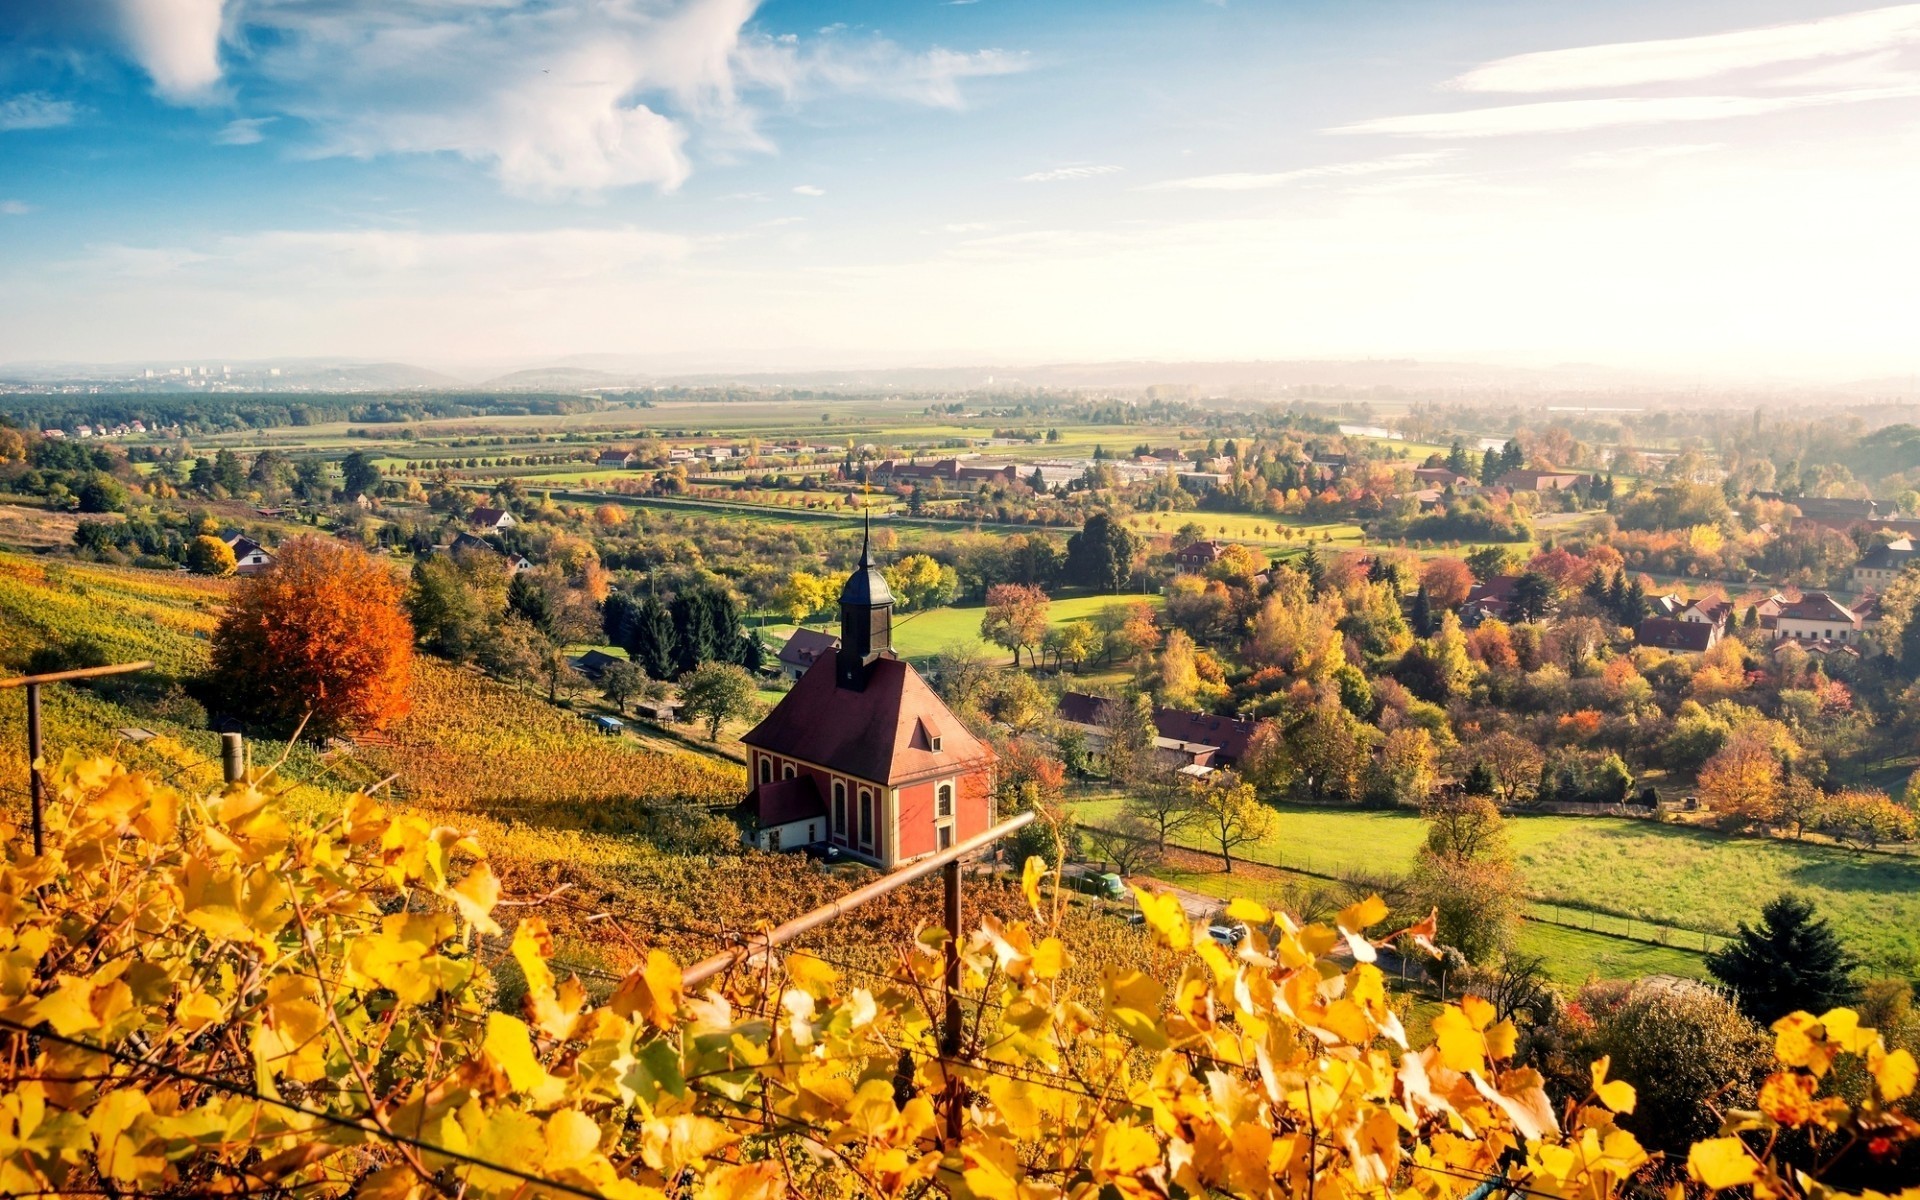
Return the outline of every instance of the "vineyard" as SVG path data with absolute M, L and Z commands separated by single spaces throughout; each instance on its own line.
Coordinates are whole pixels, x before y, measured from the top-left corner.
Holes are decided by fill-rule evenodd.
M 1857 1146 L 1884 1160 L 1920 1135 L 1906 1111 L 1920 1068 L 1847 1009 L 1780 1019 L 1756 1107 L 1663 1160 L 1635 1132 L 1642 1094 L 1603 1058 L 1566 1072 L 1557 1103 L 1545 1075 L 1520 1061 L 1517 1025 L 1476 995 L 1437 1008 L 1428 1044 L 1412 1045 L 1377 962 L 1382 947 L 1432 954 L 1432 921 L 1388 933 L 1377 895 L 1309 924 L 1243 899 L 1231 911 L 1248 933 L 1231 953 L 1193 927 L 1172 897 L 1136 896 L 1154 947 L 1136 962 L 1100 962 L 1031 858 L 1004 914 L 977 914 L 962 931 L 896 932 L 884 967 L 848 966 L 825 954 L 788 950 L 694 988 L 654 923 L 621 930 L 636 960 L 591 993 L 528 899 L 502 887 L 484 841 L 355 794 L 319 825 L 301 822 L 254 785 L 187 794 L 107 760 L 71 760 L 55 772 L 47 855 L 34 855 L 14 828 L 0 860 L 0 894 L 14 898 L 0 977 L 0 1190 L 10 1195 L 267 1195 L 622 1200 L 952 1196 L 957 1198 L 1403 1196 L 1440 1200 L 1495 1190 L 1606 1200 L 1618 1195 L 1842 1197 L 1800 1164 L 1804 1145 L 1830 1166 Z

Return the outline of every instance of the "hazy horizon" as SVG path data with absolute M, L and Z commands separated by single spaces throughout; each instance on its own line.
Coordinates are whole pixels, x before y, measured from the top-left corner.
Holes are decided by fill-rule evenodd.
M 712 371 L 900 370 L 1072 363 L 1416 360 L 1540 370 L 1571 364 L 1682 379 L 1843 383 L 1920 371 L 1920 240 L 1909 214 L 1920 162 L 1920 4 L 1411 2 L 1383 12 L 1332 3 L 885 3 L 713 0 L 452 4 L 425 0 L 97 0 L 62 6 L 0 0 L 0 328 L 0 362 L 236 361 L 300 357 L 402 362 L 458 374 L 595 357 L 709 364 Z

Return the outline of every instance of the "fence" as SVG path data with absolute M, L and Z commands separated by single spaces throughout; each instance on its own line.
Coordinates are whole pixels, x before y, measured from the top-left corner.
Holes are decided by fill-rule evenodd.
M 1725 934 L 1610 912 L 1552 897 L 1528 896 L 1527 918 L 1542 923 L 1655 946 L 1705 953 L 1722 947 L 1729 939 Z M 1347 884 L 1352 874 L 1332 874 L 1316 870 L 1310 855 L 1303 859 L 1304 865 L 1290 865 L 1234 854 L 1233 863 L 1324 882 Z M 1218 852 L 1172 842 L 1169 847 L 1204 859 L 1225 862 Z M 1134 841 L 1141 840 L 1102 826 L 1086 825 L 1102 836 Z

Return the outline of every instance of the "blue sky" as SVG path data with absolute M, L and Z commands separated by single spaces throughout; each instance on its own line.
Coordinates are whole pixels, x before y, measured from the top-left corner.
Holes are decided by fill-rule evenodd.
M 0 0 L 0 361 L 351 355 L 473 369 L 603 353 L 670 365 L 763 367 L 1123 358 L 1446 357 L 1537 363 L 1582 360 L 1730 375 L 1866 375 L 1919 369 L 1920 239 L 1910 212 L 1920 184 L 1920 4 L 1352 0 L 1336 3 L 987 0 L 898 3 L 677 0 Z

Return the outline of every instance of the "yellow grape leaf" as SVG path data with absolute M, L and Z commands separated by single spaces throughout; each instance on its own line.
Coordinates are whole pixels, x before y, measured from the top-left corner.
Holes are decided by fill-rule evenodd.
M 1038 915 L 1041 909 L 1040 881 L 1047 874 L 1047 867 L 1044 859 L 1039 856 L 1029 856 L 1023 866 L 1021 882 L 1021 890 L 1034 913 Z
M 825 961 L 805 951 L 796 951 L 788 956 L 785 962 L 785 970 L 793 985 L 811 994 L 827 994 L 839 979 L 839 973 Z
M 501 894 L 500 884 L 487 863 L 483 861 L 475 866 L 461 883 L 449 890 L 447 894 L 461 914 L 480 933 L 487 936 L 498 936 L 503 930 L 490 915 Z
M 58 989 L 40 999 L 33 1007 L 33 1018 L 35 1022 L 43 1020 L 52 1024 L 56 1033 L 65 1037 L 100 1027 L 100 1023 L 92 1008 L 94 986 L 89 979 L 75 976 L 61 976 Z
M 593 1156 L 599 1145 L 601 1130 L 593 1120 L 575 1109 L 563 1109 L 548 1118 L 545 1131 L 547 1149 L 546 1162 L 549 1168 L 560 1168 L 579 1164 Z
M 535 1054 L 529 1028 L 516 1018 L 497 1012 L 488 1014 L 483 1050 L 488 1059 L 505 1073 L 515 1092 L 536 1093 L 544 1088 L 550 1076 Z
M 663 1030 L 672 1027 L 683 998 L 682 972 L 677 963 L 662 950 L 649 951 L 647 962 L 627 975 L 608 1003 L 615 1012 L 624 1017 L 638 1013 L 651 1024 Z
M 1497 1011 L 1492 1004 L 1478 996 L 1469 994 L 1463 997 L 1459 1007 L 1474 1029 L 1484 1031 L 1493 1023 L 1497 1015 Z
M 1171 893 L 1157 894 L 1135 887 L 1133 890 L 1146 922 L 1169 948 L 1176 952 L 1186 951 L 1191 946 L 1191 927 L 1177 896 Z
M 1433 1019 L 1431 1026 L 1442 1063 L 1449 1069 L 1461 1072 L 1476 1072 L 1484 1070 L 1486 1045 L 1485 1038 L 1458 1006 L 1448 1005 Z
M 780 1167 L 765 1161 L 745 1164 L 726 1164 L 715 1166 L 706 1173 L 696 1194 L 698 1200 L 778 1200 L 789 1193 Z
M 1485 1032 L 1488 1057 L 1500 1060 L 1510 1059 L 1514 1056 L 1517 1040 L 1517 1032 L 1511 1020 L 1503 1020 Z
M 553 949 L 552 938 L 543 919 L 536 916 L 523 919 L 516 929 L 510 951 L 525 976 L 529 994 L 540 999 L 551 998 L 554 992 L 555 976 L 547 964 Z
M 1590 1065 L 1594 1091 L 1601 1103 L 1612 1112 L 1624 1114 L 1632 1113 L 1637 1102 L 1637 1093 L 1630 1083 L 1620 1080 L 1608 1080 L 1607 1076 L 1610 1066 L 1610 1056 L 1605 1056 Z
M 1094 1138 L 1090 1163 L 1095 1181 L 1102 1183 L 1129 1178 L 1160 1162 L 1160 1148 L 1151 1131 L 1126 1121 L 1105 1125 Z
M 1688 1160 L 1689 1173 L 1695 1180 L 1711 1190 L 1719 1190 L 1753 1183 L 1759 1176 L 1758 1164 L 1738 1137 L 1718 1137 L 1697 1142 L 1689 1149 Z
M 702 1116 L 683 1114 L 671 1118 L 646 1121 L 642 1129 L 641 1156 L 648 1166 L 671 1178 L 689 1165 L 698 1162 L 736 1140 L 736 1136 L 721 1122 Z
M 1335 920 L 1343 931 L 1353 934 L 1359 934 L 1369 927 L 1383 921 L 1388 914 L 1387 904 L 1375 894 L 1340 911 Z
M 1109 1016 L 1129 1037 L 1147 1050 L 1165 1049 L 1169 1043 L 1159 1021 L 1163 992 L 1160 984 L 1149 976 L 1137 971 L 1121 972 L 1109 969 L 1102 980 Z
M 224 1006 L 220 1000 L 207 992 L 195 992 L 179 1002 L 175 1010 L 176 1018 L 188 1032 L 197 1032 L 204 1026 L 220 1019 L 224 1013 Z
M 1896 1049 L 1873 1062 L 1871 1068 L 1883 1100 L 1891 1102 L 1903 1099 L 1914 1091 L 1916 1082 L 1920 1082 L 1920 1070 L 1913 1055 L 1904 1048 Z
M 1267 907 L 1245 897 L 1236 897 L 1230 901 L 1227 910 L 1228 919 L 1254 926 L 1265 925 L 1272 921 L 1273 915 Z
M 1070 962 L 1070 958 L 1063 944 L 1056 937 L 1046 937 L 1034 950 L 1031 962 L 1031 971 L 1038 979 L 1056 979 Z

